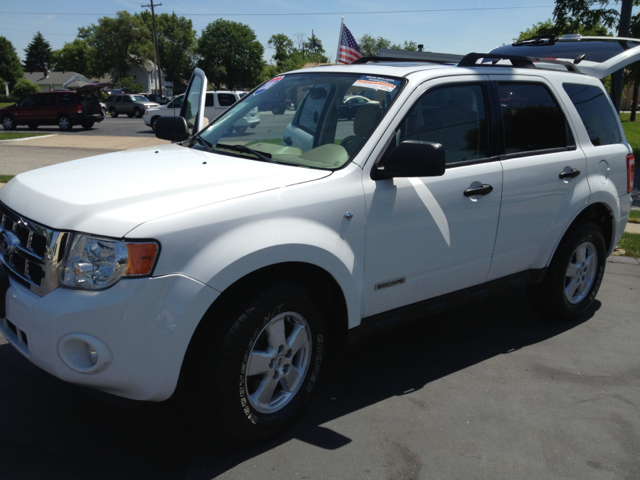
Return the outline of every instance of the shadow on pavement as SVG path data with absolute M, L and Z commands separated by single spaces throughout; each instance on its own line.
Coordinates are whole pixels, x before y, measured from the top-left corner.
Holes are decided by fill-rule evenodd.
M 103 404 L 84 395 L 75 387 L 51 377 L 26 361 L 8 344 L 0 345 L 0 475 L 3 480 L 36 478 L 59 479 L 183 479 L 207 479 L 214 478 L 259 455 L 294 439 L 325 449 L 334 450 L 349 444 L 352 440 L 322 425 L 328 422 L 390 398 L 429 387 L 430 383 L 486 360 L 556 336 L 590 319 L 601 304 L 596 300 L 592 309 L 577 321 L 561 325 L 542 323 L 529 307 L 525 292 L 521 289 L 434 317 L 366 338 L 349 350 L 335 353 L 325 367 L 325 377 L 307 411 L 294 426 L 270 442 L 253 446 L 234 445 L 216 437 L 215 431 L 205 431 L 195 414 L 188 415 L 171 402 L 150 405 L 136 410 L 123 410 Z

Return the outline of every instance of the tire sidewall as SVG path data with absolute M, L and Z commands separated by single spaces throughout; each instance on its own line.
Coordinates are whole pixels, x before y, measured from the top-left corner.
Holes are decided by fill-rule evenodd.
M 324 331 L 319 309 L 309 294 L 301 288 L 293 286 L 271 288 L 248 310 L 243 313 L 237 325 L 242 324 L 235 346 L 222 371 L 228 373 L 223 381 L 224 387 L 216 393 L 223 399 L 221 413 L 226 413 L 226 421 L 230 434 L 243 441 L 255 441 L 263 439 L 284 428 L 297 417 L 308 402 L 316 388 L 316 384 L 319 378 L 326 349 Z M 245 384 L 245 373 L 252 348 L 263 329 L 273 318 L 282 312 L 296 312 L 305 319 L 311 333 L 312 343 L 310 363 L 303 382 L 294 397 L 282 409 L 270 414 L 255 411 L 249 400 Z

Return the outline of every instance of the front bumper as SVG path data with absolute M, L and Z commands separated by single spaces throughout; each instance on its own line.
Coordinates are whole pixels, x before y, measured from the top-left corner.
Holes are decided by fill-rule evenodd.
M 169 398 L 175 390 L 186 350 L 198 323 L 217 296 L 218 292 L 190 278 L 180 275 L 169 275 L 164 277 L 122 280 L 108 290 L 92 292 L 59 288 L 41 298 L 11 279 L 6 295 L 6 318 L 0 320 L 0 331 L 19 352 L 40 368 L 63 380 L 130 399 L 160 401 Z M 91 355 L 98 361 L 93 366 Z

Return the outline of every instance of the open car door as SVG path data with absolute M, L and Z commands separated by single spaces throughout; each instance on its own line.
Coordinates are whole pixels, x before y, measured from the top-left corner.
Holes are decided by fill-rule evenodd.
M 205 74 L 201 69 L 196 68 L 192 75 L 185 93 L 184 100 L 180 112 L 180 116 L 184 118 L 186 122 L 189 136 L 193 135 L 206 126 L 204 122 L 204 116 L 205 100 L 207 84 L 207 79 Z
M 551 36 L 541 36 L 492 49 L 491 54 L 498 54 L 544 58 L 573 62 L 582 73 L 600 79 L 604 78 L 636 61 L 640 60 L 640 39 L 613 37 L 591 37 L 574 34 L 566 34 L 558 38 Z

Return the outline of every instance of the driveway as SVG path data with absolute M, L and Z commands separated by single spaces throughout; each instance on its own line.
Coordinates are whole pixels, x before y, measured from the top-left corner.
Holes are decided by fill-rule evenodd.
M 107 406 L 82 394 L 81 390 L 49 376 L 27 362 L 9 344 L 0 344 L 0 479 L 246 479 L 366 479 L 553 479 L 640 479 L 640 322 L 640 264 L 636 259 L 610 258 L 600 292 L 592 310 L 575 322 L 559 325 L 543 323 L 530 308 L 522 289 L 368 338 L 349 350 L 335 355 L 327 365 L 327 375 L 302 420 L 270 443 L 246 447 L 227 443 L 203 428 L 194 412 L 186 412 L 169 403 L 129 411 Z

